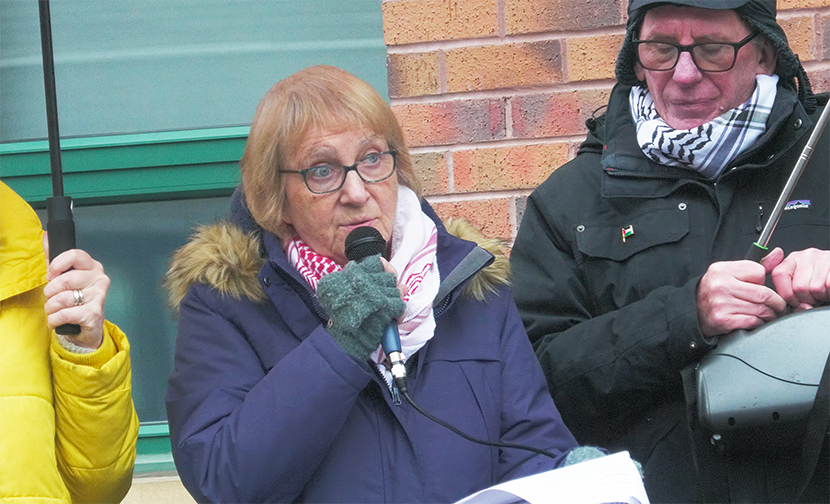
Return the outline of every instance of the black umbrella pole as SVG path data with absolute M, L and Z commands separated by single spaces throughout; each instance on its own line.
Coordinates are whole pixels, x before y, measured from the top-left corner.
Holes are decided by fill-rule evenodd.
M 70 197 L 64 196 L 60 148 L 60 143 L 54 70 L 54 60 L 52 48 L 51 25 L 50 9 L 48 0 L 39 0 L 40 23 L 47 119 L 48 135 L 52 181 L 53 197 L 47 199 L 47 227 L 50 255 L 55 258 L 61 253 L 75 248 L 75 229 L 72 211 L 72 202 Z M 65 324 L 56 328 L 56 333 L 64 335 L 76 335 L 80 333 L 80 326 L 76 324 Z

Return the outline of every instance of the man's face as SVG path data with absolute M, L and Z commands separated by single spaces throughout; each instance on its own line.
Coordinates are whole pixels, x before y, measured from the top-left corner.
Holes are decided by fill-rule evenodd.
M 775 52 L 769 43 L 757 39 L 740 48 L 733 68 L 724 72 L 702 72 L 697 68 L 689 52 L 682 52 L 675 68 L 667 71 L 655 71 L 643 69 L 639 64 L 635 64 L 635 73 L 639 79 L 645 81 L 652 95 L 657 112 L 670 127 L 677 129 L 691 129 L 711 120 L 743 103 L 751 96 L 756 84 L 755 77 L 759 74 L 773 75 L 775 67 Z M 671 6 L 666 5 L 654 8 L 646 12 L 638 39 L 687 45 L 704 42 L 738 42 L 750 34 L 750 30 L 735 11 Z

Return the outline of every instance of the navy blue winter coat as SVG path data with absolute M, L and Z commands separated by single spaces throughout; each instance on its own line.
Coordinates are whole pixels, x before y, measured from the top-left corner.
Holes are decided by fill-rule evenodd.
M 423 209 L 438 223 L 438 263 L 443 285 L 435 305 L 436 335 L 408 361 L 409 394 L 422 408 L 477 438 L 528 445 L 553 452 L 555 459 L 523 450 L 494 448 L 470 442 L 422 416 L 406 402 L 396 405 L 385 382 L 373 367 L 344 353 L 325 330 L 326 315 L 313 292 L 290 265 L 276 237 L 268 232 L 243 233 L 244 221 L 220 224 L 201 229 L 195 239 L 176 254 L 167 283 L 179 308 L 179 328 L 174 369 L 169 382 L 166 401 L 174 459 L 183 484 L 197 500 L 219 502 L 452 502 L 491 484 L 557 467 L 576 442 L 557 412 L 509 291 L 502 280 L 509 267 L 503 256 L 496 260 L 481 247 L 450 235 L 426 203 Z M 487 286 L 495 290 L 483 301 L 467 294 L 471 289 L 486 293 Z

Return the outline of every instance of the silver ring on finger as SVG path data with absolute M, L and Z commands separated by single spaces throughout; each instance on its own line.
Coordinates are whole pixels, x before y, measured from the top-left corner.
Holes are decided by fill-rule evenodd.
M 82 305 L 84 302 L 84 295 L 82 291 L 83 290 L 75 289 L 73 290 L 74 300 L 74 305 L 77 306 Z

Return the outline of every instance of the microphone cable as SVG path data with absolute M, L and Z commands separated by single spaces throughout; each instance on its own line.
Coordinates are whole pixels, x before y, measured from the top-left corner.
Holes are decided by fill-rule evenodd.
M 512 448 L 527 451 L 546 456 L 552 459 L 556 459 L 558 457 L 548 451 L 529 446 L 514 443 L 496 442 L 481 439 L 471 436 L 452 425 L 431 414 L 420 407 L 411 397 L 405 387 L 400 387 L 398 384 L 398 389 L 403 396 L 412 407 L 421 414 L 430 420 L 442 426 L 463 438 L 472 442 L 483 445 L 500 448 Z
M 428 419 L 469 441 L 482 445 L 500 448 L 510 448 L 528 451 L 554 459 L 558 457 L 545 450 L 515 443 L 495 442 L 476 438 L 467 434 L 454 426 L 434 416 L 417 405 L 408 393 L 406 379 L 406 372 L 401 351 L 401 345 L 396 321 L 392 321 L 384 330 L 381 340 L 381 345 L 391 364 L 391 373 L 393 377 L 392 386 L 396 387 L 413 408 Z M 360 262 L 367 257 L 378 254 L 386 258 L 387 254 L 387 244 L 378 230 L 370 226 L 362 226 L 352 230 L 346 238 L 344 243 L 345 253 L 348 260 Z

